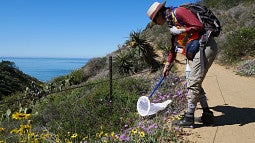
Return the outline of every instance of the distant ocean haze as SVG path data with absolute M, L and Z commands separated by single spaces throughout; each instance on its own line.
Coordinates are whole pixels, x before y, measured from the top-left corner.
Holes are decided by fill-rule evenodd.
M 30 58 L 10 57 L 0 57 L 1 62 L 2 61 L 9 61 L 14 62 L 16 67 L 24 73 L 29 75 L 43 82 L 47 82 L 51 80 L 56 77 L 66 75 L 70 73 L 75 70 L 79 69 L 85 65 L 89 60 L 88 58 Z

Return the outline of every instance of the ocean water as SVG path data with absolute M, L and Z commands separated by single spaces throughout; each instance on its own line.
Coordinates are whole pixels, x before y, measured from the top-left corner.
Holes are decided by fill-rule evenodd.
M 88 58 L 30 58 L 10 57 L 0 57 L 0 60 L 9 61 L 14 62 L 16 67 L 24 73 L 36 78 L 41 81 L 43 82 L 47 82 L 51 80 L 56 77 L 66 75 L 75 70 L 79 69 L 85 65 L 89 60 Z

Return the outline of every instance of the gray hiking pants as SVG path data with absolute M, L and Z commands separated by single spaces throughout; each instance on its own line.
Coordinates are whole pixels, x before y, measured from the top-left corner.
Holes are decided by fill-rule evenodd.
M 200 101 L 202 108 L 206 108 L 202 106 L 206 106 L 208 107 L 205 95 L 205 92 L 203 88 L 202 87 L 202 83 L 206 75 L 206 74 L 211 66 L 217 54 L 218 48 L 216 43 L 214 39 L 212 38 L 210 38 L 206 46 L 205 51 L 205 57 L 204 61 L 205 65 L 204 73 L 202 75 L 201 73 L 200 56 L 200 52 L 197 52 L 194 58 L 191 66 L 191 70 L 188 81 L 187 85 L 188 91 L 187 100 L 188 98 L 188 106 L 191 104 L 193 107 L 187 107 L 190 108 L 195 108 L 196 106 L 198 101 Z

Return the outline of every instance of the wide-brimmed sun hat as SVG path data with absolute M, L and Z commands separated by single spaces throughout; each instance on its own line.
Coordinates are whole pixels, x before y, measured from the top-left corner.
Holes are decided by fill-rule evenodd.
M 165 6 L 166 2 L 165 0 L 161 5 L 159 2 L 154 2 L 148 10 L 147 13 L 148 17 L 152 20 L 153 20 L 160 9 L 164 6 Z

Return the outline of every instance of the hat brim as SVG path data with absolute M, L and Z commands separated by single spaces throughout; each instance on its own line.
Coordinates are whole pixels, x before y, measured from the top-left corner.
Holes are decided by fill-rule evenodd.
M 158 6 L 160 7 L 157 7 L 157 8 L 153 14 L 152 18 L 151 16 L 151 21 L 153 21 L 159 10 L 164 6 L 165 6 L 166 2 L 165 0 L 163 3 Z

